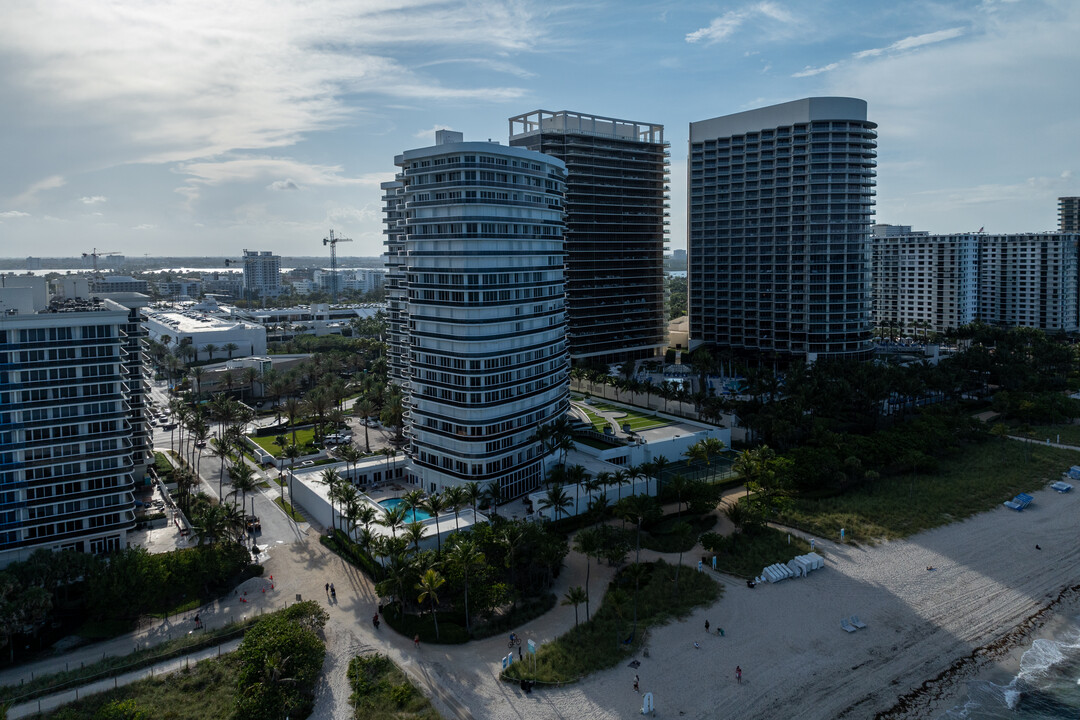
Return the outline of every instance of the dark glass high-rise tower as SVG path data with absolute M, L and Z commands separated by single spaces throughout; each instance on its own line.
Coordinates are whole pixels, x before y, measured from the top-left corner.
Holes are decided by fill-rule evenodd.
M 553 156 L 566 163 L 566 283 L 569 349 L 574 362 L 590 359 L 611 363 L 654 357 L 666 348 L 663 256 L 667 232 L 668 148 L 661 125 L 608 118 L 567 111 L 554 112 L 539 110 L 510 118 L 510 144 Z
M 809 98 L 689 124 L 688 274 L 691 347 L 704 344 L 742 354 L 813 359 L 817 357 L 862 357 L 871 350 L 871 226 L 876 158 L 876 124 L 868 121 L 866 101 L 850 98 Z

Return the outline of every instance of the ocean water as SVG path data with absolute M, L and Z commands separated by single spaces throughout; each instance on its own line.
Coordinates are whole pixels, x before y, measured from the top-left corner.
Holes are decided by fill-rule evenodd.
M 964 719 L 969 720 L 1053 720 L 1067 718 L 1074 720 L 1080 717 L 1080 615 L 1060 628 L 1054 637 L 1036 639 L 1021 655 L 1019 671 L 1012 677 L 982 678 L 968 682 L 966 699 L 943 715 L 940 720 Z

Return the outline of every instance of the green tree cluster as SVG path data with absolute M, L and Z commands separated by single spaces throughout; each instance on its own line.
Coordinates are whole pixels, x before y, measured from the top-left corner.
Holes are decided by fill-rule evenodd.
M 314 689 L 325 658 L 325 644 L 320 634 L 328 618 L 326 612 L 315 601 L 304 601 L 261 619 L 248 631 L 236 652 L 238 666 L 235 720 L 261 720 L 265 718 L 308 717 L 314 704 Z

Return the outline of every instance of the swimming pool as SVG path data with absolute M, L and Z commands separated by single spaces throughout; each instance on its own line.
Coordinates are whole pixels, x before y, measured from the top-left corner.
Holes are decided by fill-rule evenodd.
M 412 509 L 406 512 L 405 518 L 406 522 L 421 522 L 431 518 L 430 514 L 420 509 Z M 396 508 L 405 502 L 402 498 L 389 498 L 379 502 L 379 505 L 391 509 Z

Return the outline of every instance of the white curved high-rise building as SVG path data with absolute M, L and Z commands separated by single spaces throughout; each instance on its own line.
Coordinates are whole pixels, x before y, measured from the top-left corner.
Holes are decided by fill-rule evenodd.
M 428 492 L 470 481 L 498 482 L 505 497 L 515 497 L 540 486 L 545 472 L 543 450 L 533 438 L 538 426 L 561 416 L 568 408 L 568 354 L 566 344 L 563 199 L 565 167 L 562 161 L 531 151 L 485 142 L 463 142 L 461 134 L 439 130 L 436 146 L 407 151 L 394 159 L 400 169 L 396 181 L 385 184 L 391 377 L 405 392 L 405 433 L 411 472 Z

